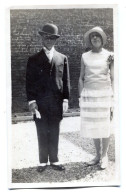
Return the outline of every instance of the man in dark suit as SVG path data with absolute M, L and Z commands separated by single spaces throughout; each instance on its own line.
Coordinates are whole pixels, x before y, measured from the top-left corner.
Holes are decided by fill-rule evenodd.
M 44 171 L 47 165 L 48 159 L 50 162 L 50 164 L 54 169 L 62 171 L 66 168 L 58 162 L 58 146 L 59 134 L 60 122 L 63 116 L 63 112 L 66 112 L 68 108 L 68 104 L 70 85 L 68 61 L 66 56 L 60 53 L 55 50 L 54 46 L 57 40 L 60 36 L 58 33 L 58 29 L 56 25 L 48 23 L 43 26 L 43 27 L 39 34 L 41 35 L 43 46 L 42 50 L 28 59 L 26 75 L 26 86 L 27 98 L 29 105 L 30 111 L 34 114 L 34 118 L 37 130 L 38 141 L 39 151 L 39 157 L 40 165 L 37 170 L 40 172 Z

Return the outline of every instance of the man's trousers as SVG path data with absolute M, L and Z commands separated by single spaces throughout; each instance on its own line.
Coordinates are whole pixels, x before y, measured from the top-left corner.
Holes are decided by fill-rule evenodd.
M 47 163 L 49 158 L 50 163 L 57 162 L 58 160 L 58 149 L 59 133 L 59 129 L 60 121 L 62 120 L 52 117 L 48 117 L 44 115 L 41 115 L 41 119 L 37 119 L 35 116 L 35 122 L 37 130 L 38 141 L 39 153 L 39 159 L 40 163 Z

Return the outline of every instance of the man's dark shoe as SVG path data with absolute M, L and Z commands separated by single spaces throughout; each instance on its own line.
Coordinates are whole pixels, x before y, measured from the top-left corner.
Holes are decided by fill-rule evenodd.
M 65 170 L 65 167 L 63 165 L 59 165 L 51 164 L 51 166 L 54 170 L 63 171 Z
M 48 166 L 38 166 L 37 170 L 39 173 L 43 172 L 46 168 Z

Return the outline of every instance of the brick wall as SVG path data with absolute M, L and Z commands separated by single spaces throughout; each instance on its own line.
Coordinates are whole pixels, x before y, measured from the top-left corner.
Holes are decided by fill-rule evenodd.
M 69 63 L 70 69 L 71 87 L 70 108 L 78 108 L 78 81 L 80 70 L 80 61 L 82 53 L 85 51 L 85 46 L 83 38 L 84 33 L 91 28 L 95 26 L 101 26 L 107 34 L 107 40 L 106 49 L 113 50 L 113 9 L 99 9 L 42 9 L 38 10 L 34 9 L 30 10 L 10 10 L 11 24 L 11 57 L 12 79 L 12 112 L 24 112 L 28 111 L 25 88 L 25 78 L 26 68 L 28 56 L 29 56 L 41 50 L 42 45 L 41 38 L 38 33 L 39 29 L 47 22 L 52 22 L 56 24 L 59 28 L 59 32 L 61 36 L 56 44 L 56 48 L 59 52 L 63 53 L 68 56 Z

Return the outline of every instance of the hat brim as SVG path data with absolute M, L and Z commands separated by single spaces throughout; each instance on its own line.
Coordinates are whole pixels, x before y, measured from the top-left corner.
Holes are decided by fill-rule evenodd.
M 105 35 L 104 31 L 96 30 L 98 29 L 92 29 L 88 31 L 87 31 L 84 36 L 84 39 L 87 47 L 92 47 L 92 45 L 90 41 L 90 34 L 94 32 L 96 32 L 100 34 L 102 38 L 103 43 L 103 47 L 106 43 L 107 39 L 106 33 Z
M 39 33 L 41 36 L 46 35 L 50 36 L 51 37 L 59 38 L 61 36 L 57 34 L 51 34 L 43 31 L 39 31 Z

